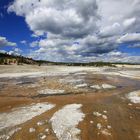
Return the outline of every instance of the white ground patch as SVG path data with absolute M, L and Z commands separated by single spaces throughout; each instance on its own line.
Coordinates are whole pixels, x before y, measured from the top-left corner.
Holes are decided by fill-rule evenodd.
M 65 75 L 64 76 L 71 74 L 69 73 L 76 73 L 85 74 L 87 72 L 92 72 L 94 74 L 99 74 L 112 75 L 116 75 L 124 77 L 135 78 L 140 79 L 140 72 L 138 69 L 137 71 L 134 69 L 139 68 L 140 68 L 140 66 L 133 66 L 129 66 L 129 70 L 126 66 L 126 70 L 123 70 L 118 67 L 117 68 L 107 67 L 89 67 L 71 66 L 72 67 L 64 66 L 46 66 L 36 67 L 34 68 L 33 66 L 29 68 L 28 66 L 4 66 L 0 66 L 0 76 L 1 78 L 8 77 L 12 78 L 15 77 L 20 77 L 27 76 L 32 77 L 49 76 Z M 24 67 L 24 71 L 23 72 L 23 67 Z M 131 67 L 132 70 L 130 70 L 130 67 Z
M 80 72 L 78 73 L 73 74 L 75 75 L 86 75 L 88 73 L 84 72 Z
M 103 89 L 112 89 L 117 87 L 107 84 L 102 84 Z
M 0 113 L 0 131 L 5 128 L 12 127 L 13 127 L 20 124 L 24 123 L 29 120 L 30 120 L 34 117 L 39 115 L 53 108 L 56 105 L 45 103 L 36 103 L 38 104 L 33 104 L 28 106 L 16 108 L 14 109 L 10 112 L 4 113 Z
M 43 66 L 35 68 L 33 66 L 29 68 L 25 66 L 24 67 L 24 72 L 23 70 L 23 66 L 16 66 L 18 67 L 12 66 L 9 68 L 9 66 L 3 66 L 1 66 L 0 74 L 0 78 L 4 78 L 9 77 L 9 78 L 24 77 L 24 76 L 31 77 L 31 78 L 34 77 L 51 76 L 66 76 L 72 73 L 77 73 L 81 75 L 82 75 L 86 74 L 86 70 L 88 72 L 92 71 L 91 72 L 95 71 L 93 72 L 99 72 L 101 68 L 81 67 L 75 66 L 71 67 L 65 66 Z M 8 67 L 8 71 L 7 68 L 7 67 Z M 6 72 L 5 70 L 6 68 Z
M 129 102 L 128 106 L 132 106 L 131 102 L 130 104 Z
M 43 125 L 47 122 L 43 121 L 40 121 L 36 123 L 38 124 L 36 125 L 41 126 Z
M 61 84 L 62 83 L 75 84 L 80 84 L 84 82 L 84 80 L 82 79 L 75 79 L 71 77 L 66 77 L 65 79 L 61 79 L 59 80 Z
M 107 136 L 111 136 L 112 134 L 106 129 L 105 129 L 101 131 L 102 134 Z
M 49 129 L 47 127 L 45 130 L 46 133 L 49 133 Z
M 97 117 L 103 116 L 102 115 L 102 114 L 98 112 L 93 112 L 93 115 Z
M 35 132 L 37 130 L 34 128 L 30 128 L 29 131 L 31 133 Z
M 105 120 L 109 119 L 108 118 L 107 115 L 102 114 L 98 112 L 93 112 L 93 115 L 97 117 L 101 117 Z
M 107 111 L 105 110 L 104 109 L 103 113 L 107 114 Z
M 89 86 L 94 89 L 100 90 L 102 87 L 101 87 L 98 85 L 91 85 L 93 86 Z
M 98 123 L 97 125 L 97 129 L 99 129 L 99 131 L 102 127 L 101 123 Z
M 106 89 L 115 89 L 116 87 L 112 85 L 108 84 L 104 84 L 100 85 L 95 85 L 89 86 L 92 88 L 97 90 Z
M 46 139 L 47 136 L 46 135 L 42 135 L 41 137 L 40 135 L 40 139 L 42 140 Z
M 77 85 L 76 84 L 75 88 L 84 88 L 88 86 L 86 83 L 81 84 Z
M 5 78 L 6 77 L 10 78 L 23 77 L 40 77 L 45 75 L 45 73 L 43 72 L 26 72 L 22 73 L 6 73 L 0 74 L 0 78 Z
M 130 93 L 126 96 L 132 103 L 140 103 L 140 90 L 136 91 L 134 91 Z
M 39 94 L 49 95 L 58 94 L 62 94 L 66 91 L 64 90 L 57 90 L 49 89 L 46 89 L 38 91 Z
M 108 124 L 108 119 L 107 115 L 104 115 L 108 113 L 106 112 L 108 111 L 104 110 L 103 113 L 97 112 L 93 112 L 93 115 L 101 119 L 97 124 L 96 126 L 98 130 L 98 134 L 100 134 L 108 136 L 112 136 L 110 129 L 112 128 L 111 125 Z M 106 122 L 106 124 L 101 123 L 103 122 Z
M 96 72 L 100 71 L 101 68 L 93 67 L 88 67 L 74 66 L 69 66 L 71 67 L 65 66 L 53 66 L 53 69 L 56 70 L 57 73 L 59 70 L 59 73 L 68 73 L 66 74 L 73 73 L 84 73 L 82 72 L 86 73 L 86 71 L 90 72 L 91 71 L 98 71 Z M 51 65 L 50 67 L 52 67 Z M 48 69 L 48 66 L 47 67 Z
M 31 88 L 39 87 L 39 85 L 37 84 L 31 84 L 26 87 Z
M 110 75 L 114 75 L 115 77 L 115 75 L 119 76 L 126 77 L 134 79 L 140 79 L 140 75 L 139 77 L 140 74 L 140 71 L 138 70 L 139 71 L 134 70 L 136 71 L 130 70 L 128 70 L 122 71 L 118 69 L 115 70 L 117 71 L 104 71 L 103 69 L 98 73 L 101 74 Z
M 0 140 L 9 140 L 10 138 L 11 137 L 16 133 L 22 129 L 22 128 L 19 127 L 19 128 L 12 129 L 12 130 L 7 133 L 9 134 L 4 135 L 6 134 L 0 135 Z
M 109 129 L 113 128 L 109 125 L 106 127 Z
M 106 120 L 109 118 L 105 115 L 102 115 L 103 119 Z
M 77 137 L 80 133 L 80 130 L 77 128 L 76 128 L 79 122 L 83 121 L 83 118 L 86 116 L 81 112 L 80 108 L 83 106 L 80 104 L 72 104 L 64 106 L 61 110 L 57 111 L 53 116 L 50 121 L 52 123 L 52 127 L 54 132 L 59 140 L 79 140 L 79 138 Z
M 43 140 L 47 138 L 47 136 L 45 134 L 41 133 L 40 132 L 38 136 L 39 140 Z
M 89 122 L 92 124 L 95 122 L 91 121 Z

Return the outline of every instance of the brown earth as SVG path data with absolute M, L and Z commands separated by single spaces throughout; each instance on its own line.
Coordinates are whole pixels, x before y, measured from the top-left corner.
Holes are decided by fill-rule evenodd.
M 53 114 L 60 109 L 65 105 L 74 103 L 83 104 L 82 111 L 86 116 L 84 121 L 80 122 L 79 126 L 77 127 L 81 129 L 81 140 L 138 140 L 140 135 L 140 104 L 134 104 L 130 106 L 127 104 L 131 103 L 125 97 L 126 93 L 140 89 L 140 81 L 135 79 L 123 78 L 124 77 L 109 75 L 111 76 L 96 74 L 89 72 L 84 77 L 85 82 L 90 85 L 106 83 L 116 86 L 116 89 L 110 89 L 95 90 L 88 87 L 79 89 L 75 89 L 72 85 L 65 83 L 60 83 L 59 79 L 66 77 L 64 76 L 50 76 L 34 78 L 30 78 L 26 77 L 26 79 L 22 77 L 18 78 L 19 79 L 13 78 L 1 78 L 0 82 L 2 86 L 0 88 L 0 113 L 4 112 L 11 111 L 11 109 L 17 107 L 27 105 L 32 103 L 45 102 L 56 104 L 56 107 L 42 114 L 23 124 L 19 125 L 22 129 L 16 133 L 11 137 L 11 140 L 38 140 L 38 134 L 44 132 L 47 127 L 50 131 L 45 133 L 47 136 L 47 140 L 57 140 L 57 139 L 52 129 L 49 121 Z M 45 88 L 46 87 L 53 89 L 63 89 L 66 91 L 66 95 L 56 95 L 52 96 L 44 95 L 45 96 L 38 95 L 38 90 Z M 112 127 L 108 130 L 111 135 L 106 135 L 101 133 L 101 132 L 97 127 L 98 122 L 102 124 L 105 130 L 109 124 Z M 109 118 L 105 121 L 103 118 L 94 116 L 92 112 L 101 112 Z M 41 126 L 37 126 L 37 122 L 42 121 L 43 120 L 48 122 Z M 37 130 L 33 133 L 29 133 L 29 128 L 33 127 Z M 19 81 L 25 81 L 28 83 L 19 83 Z M 37 84 L 37 86 L 30 86 L 33 84 Z M 73 77 L 73 74 L 69 74 L 70 77 Z M 107 115 L 102 112 L 107 111 Z M 89 122 L 93 121 L 93 123 Z

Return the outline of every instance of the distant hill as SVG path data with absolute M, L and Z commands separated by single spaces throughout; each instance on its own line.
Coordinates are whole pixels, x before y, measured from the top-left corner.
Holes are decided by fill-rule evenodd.
M 8 65 L 13 64 L 18 64 L 16 65 L 25 64 L 37 64 L 37 62 L 31 58 L 29 58 L 21 56 L 12 55 L 5 53 L 0 53 L 0 64 Z
M 35 60 L 31 58 L 21 56 L 6 54 L 8 53 L 0 53 L 0 65 L 6 65 L 15 64 L 20 65 L 25 64 L 40 65 L 38 66 L 43 65 L 59 65 L 74 66 L 93 66 L 97 67 L 108 66 L 115 67 L 116 64 L 121 64 L 134 65 L 131 63 L 126 63 L 120 62 L 116 63 L 106 62 L 94 62 L 84 63 L 80 63 L 64 62 L 54 62 L 42 60 Z

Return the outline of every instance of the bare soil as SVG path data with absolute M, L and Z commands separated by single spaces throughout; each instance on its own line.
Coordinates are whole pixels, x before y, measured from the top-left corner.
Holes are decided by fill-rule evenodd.
M 140 89 L 140 81 L 139 79 L 123 77 L 118 75 L 109 75 L 97 73 L 90 71 L 86 71 L 86 74 L 75 75 L 76 72 L 72 72 L 67 75 L 50 75 L 38 77 L 26 77 L 10 78 L 6 77 L 4 78 L 0 78 L 0 113 L 8 112 L 17 107 L 28 105 L 35 103 L 46 102 L 51 103 L 56 105 L 54 108 L 40 115 L 25 123 L 18 126 L 22 128 L 9 139 L 14 140 L 39 140 L 39 133 L 45 133 L 47 137 L 46 140 L 57 140 L 57 138 L 51 127 L 51 123 L 49 121 L 53 114 L 64 106 L 68 104 L 83 104 L 82 111 L 85 115 L 84 120 L 77 127 L 82 131 L 80 136 L 81 140 L 140 140 L 140 104 L 133 104 L 126 98 L 126 94 L 133 91 Z M 74 84 L 64 83 L 59 80 L 68 77 L 72 77 L 76 79 L 83 77 L 84 81 L 88 86 L 84 88 L 80 88 L 76 89 Z M 56 89 L 61 89 L 65 90 L 65 95 L 39 95 L 38 91 L 45 88 Z M 104 83 L 111 84 L 117 87 L 114 89 L 104 89 L 98 90 L 90 88 L 90 85 L 94 85 L 96 84 L 100 85 Z M 29 70 L 29 67 L 23 66 L 25 68 L 21 69 L 22 65 L 16 72 L 31 72 L 40 71 L 44 71 L 45 68 L 32 67 L 33 70 Z M 107 126 L 112 126 L 108 130 L 111 135 L 101 133 L 101 131 L 97 127 L 98 123 L 102 124 L 103 129 L 107 129 Z M 105 120 L 101 117 L 94 116 L 92 112 L 99 112 L 103 114 L 107 116 L 108 120 Z M 14 68 L 3 66 L 0 73 L 9 73 L 10 69 L 14 70 Z M 36 123 L 40 121 L 47 121 L 44 125 L 38 126 Z M 29 133 L 29 128 L 34 128 L 37 130 L 33 133 Z M 50 132 L 44 132 L 47 127 Z M 3 133 L 6 131 L 2 129 Z M 105 114 L 104 111 L 108 112 Z M 51 69 L 49 67 L 49 72 Z M 53 66 L 52 69 L 53 72 Z

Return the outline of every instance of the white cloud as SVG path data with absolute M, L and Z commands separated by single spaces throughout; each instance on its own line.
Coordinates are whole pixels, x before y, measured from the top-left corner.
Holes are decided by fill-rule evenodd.
M 112 33 L 121 35 L 127 33 L 140 32 L 140 17 L 139 19 L 140 13 L 140 7 L 139 0 L 97 0 L 98 9 L 99 13 L 101 16 L 101 22 L 99 22 L 99 23 L 101 30 L 102 30 L 109 27 L 111 28 L 116 22 L 119 26 L 119 29 L 114 32 L 114 30 L 112 30 L 113 33 Z M 109 30 L 111 31 L 111 29 Z
M 25 40 L 20 41 L 21 44 L 27 44 L 27 41 Z
M 12 42 L 9 42 L 5 37 L 1 37 L 0 35 L 0 47 L 12 46 L 16 46 L 16 43 Z
M 86 61 L 107 60 L 111 61 L 110 57 L 114 61 L 122 60 L 127 61 L 130 57 L 129 55 L 122 55 L 121 52 L 116 52 L 117 47 L 122 43 L 126 43 L 133 42 L 133 46 L 140 41 L 140 1 L 138 0 L 60 0 L 41 0 L 31 0 L 33 1 L 25 0 L 16 0 L 9 6 L 8 11 L 17 13 L 16 15 L 24 17 L 26 22 L 28 26 L 33 32 L 33 37 L 36 37 L 37 41 L 32 42 L 29 47 L 34 47 L 38 46 L 40 48 L 33 53 L 29 55 L 31 55 L 38 59 L 45 59 L 55 61 Z M 43 39 L 37 37 L 43 36 Z M 125 56 L 127 60 L 124 60 Z M 136 60 L 133 56 L 132 58 Z
M 124 26 L 128 27 L 132 25 L 136 22 L 136 18 L 134 17 L 132 18 L 126 19 L 123 23 Z
M 13 55 L 18 55 L 16 56 L 21 55 L 22 51 L 20 48 L 14 48 L 14 49 L 8 52 L 8 54 Z
M 66 0 L 62 0 L 61 2 L 58 0 L 40 0 L 42 1 L 36 0 L 29 1 L 27 0 L 15 0 L 13 4 L 8 8 L 8 11 L 12 11 L 16 13 L 17 15 L 25 17 L 25 19 L 31 30 L 35 32 L 35 34 L 41 35 L 44 33 L 50 32 L 54 34 L 61 34 L 61 35 L 70 37 L 72 36 L 76 37 L 83 36 L 91 32 L 91 31 L 95 31 L 97 18 L 98 18 L 96 1 L 94 0 L 72 0 L 70 1 Z
M 121 25 L 118 23 L 114 23 L 113 25 L 104 27 L 104 28 L 100 30 L 100 35 L 105 37 L 106 36 L 114 36 L 112 35 L 120 34 L 122 32 Z
M 6 53 L 6 51 L 4 50 L 0 50 L 0 53 Z
M 32 41 L 34 42 L 30 43 L 30 47 L 32 47 L 33 48 L 38 46 L 38 44 L 39 46 L 38 41 Z
M 122 53 L 118 51 L 112 51 L 114 52 L 110 52 L 109 51 L 108 56 L 114 56 L 112 57 L 117 56 L 122 56 L 123 53 Z
M 128 35 L 128 33 L 124 35 L 118 39 L 119 44 L 120 43 L 131 42 L 140 42 L 140 33 L 129 33 Z

